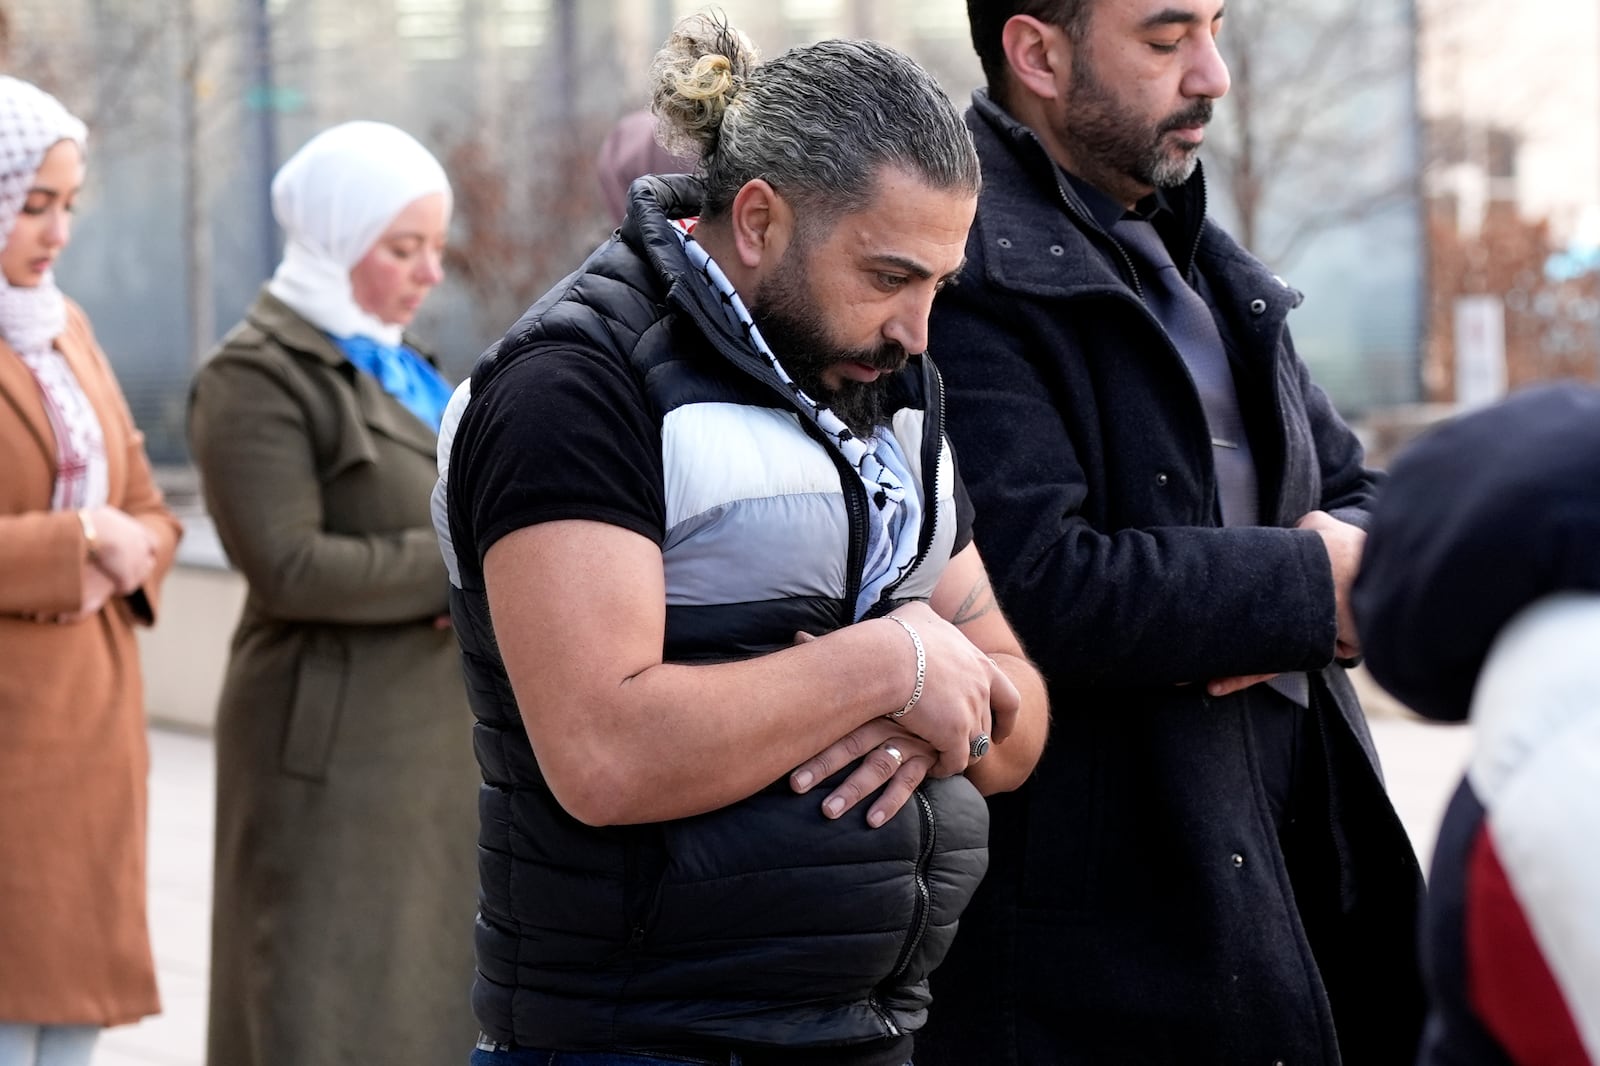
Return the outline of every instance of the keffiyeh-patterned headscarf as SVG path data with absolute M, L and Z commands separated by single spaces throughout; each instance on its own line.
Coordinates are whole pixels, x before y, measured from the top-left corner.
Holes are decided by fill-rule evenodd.
M 0 333 L 36 378 L 57 445 L 57 474 L 52 507 L 68 509 L 104 504 L 108 473 L 100 424 L 65 358 L 53 346 L 66 327 L 66 303 L 50 271 L 33 287 L 15 287 L 0 274 Z M 0 75 L 0 232 L 8 241 L 46 154 L 58 143 L 71 140 L 82 150 L 87 142 L 87 127 L 50 94 L 18 79 Z
M 87 128 L 50 95 L 26 82 L 0 75 L 0 232 L 8 239 L 47 151 L 60 141 L 71 140 L 82 146 L 86 143 Z M 47 348 L 65 327 L 65 304 L 52 276 L 47 274 L 40 285 L 27 289 L 14 289 L 0 276 L 0 332 L 18 352 Z

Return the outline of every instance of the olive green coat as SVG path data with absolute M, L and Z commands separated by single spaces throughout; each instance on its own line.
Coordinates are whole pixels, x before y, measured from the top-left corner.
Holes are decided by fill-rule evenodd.
M 447 578 L 428 512 L 436 474 L 435 433 L 344 358 L 327 338 L 266 291 L 197 375 L 190 401 L 189 441 L 221 543 L 249 586 L 232 649 L 217 721 L 217 809 L 209 1061 L 214 1066 L 314 1066 L 360 1062 L 423 1066 L 466 1061 L 476 1031 L 469 1005 L 476 896 L 477 772 L 455 637 L 435 622 L 447 612 Z

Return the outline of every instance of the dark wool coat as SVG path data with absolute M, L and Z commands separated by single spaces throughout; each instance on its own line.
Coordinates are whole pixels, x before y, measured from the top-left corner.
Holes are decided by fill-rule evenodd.
M 1305 720 L 1328 748 L 1339 861 L 1329 879 L 1349 910 L 1336 939 L 1372 976 L 1347 1012 L 1349 1045 L 1380 1043 L 1394 1055 L 1351 1065 L 1410 1061 L 1420 1017 L 1413 928 L 1421 877 L 1407 839 L 1384 793 L 1370 736 L 1343 667 L 1332 663 L 1336 607 L 1328 557 L 1316 534 L 1285 527 L 1315 508 L 1362 525 L 1376 487 L 1357 442 L 1294 353 L 1285 319 L 1301 297 L 1208 221 L 1198 174 L 1172 202 L 1229 347 L 1261 480 L 1262 527 L 1221 529 L 1206 418 L 1183 360 L 1103 248 L 1120 255 L 1068 187 L 1039 142 L 979 93 L 969 116 L 985 178 L 962 277 L 935 305 L 930 348 L 948 377 L 950 430 L 977 510 L 975 530 L 1001 603 L 1050 683 L 1054 735 L 1033 780 L 1015 794 L 992 797 L 991 870 L 934 985 L 936 1010 L 918 1045 L 918 1066 L 1140 1063 L 1334 1065 L 1340 1062 L 1329 1004 L 1290 887 L 1246 713 L 1254 694 L 1211 699 L 1199 681 L 1271 671 L 1310 671 L 1315 712 Z
M 266 291 L 197 375 L 191 398 L 189 440 L 220 539 L 249 586 L 232 649 L 217 717 L 217 810 L 209 1052 L 210 1066 L 316 1066 L 357 1061 L 412 1066 L 465 1061 L 477 1030 L 470 1012 L 478 776 L 470 740 L 471 721 L 453 633 L 435 624 L 448 607 L 448 581 L 428 509 L 436 472 L 435 433 L 348 361 L 328 338 Z

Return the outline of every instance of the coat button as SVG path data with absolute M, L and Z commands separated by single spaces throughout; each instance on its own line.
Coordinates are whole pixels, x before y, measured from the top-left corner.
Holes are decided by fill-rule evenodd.
M 1002 237 L 997 239 L 997 244 L 1002 248 L 1009 249 L 1012 245 L 1012 241 L 1006 237 Z
M 1064 247 L 1058 244 L 1052 244 L 1049 249 L 1050 254 L 1059 257 L 1064 254 Z
M 1242 868 L 1245 863 L 1245 859 L 1243 855 L 1239 853 L 1234 853 L 1231 857 L 1231 862 L 1235 868 Z
M 1251 313 L 1255 315 L 1259 315 L 1264 314 L 1267 309 L 1267 303 L 1264 299 L 1256 298 L 1249 304 Z
M 1169 484 L 1170 478 L 1168 474 L 1164 472 L 1161 472 L 1156 475 L 1155 480 L 1157 485 L 1163 487 L 1167 486 Z

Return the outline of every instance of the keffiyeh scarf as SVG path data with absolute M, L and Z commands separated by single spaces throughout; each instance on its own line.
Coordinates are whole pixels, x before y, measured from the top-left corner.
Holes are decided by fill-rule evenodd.
M 867 550 L 855 612 L 857 621 L 864 616 L 883 592 L 907 573 L 915 562 L 921 532 L 922 502 L 914 487 L 910 469 L 896 437 L 883 426 L 864 439 L 849 429 L 830 408 L 820 404 L 794 382 L 768 346 L 738 292 L 717 263 L 693 237 L 689 220 L 679 220 L 673 224 L 690 260 L 711 290 L 717 294 L 731 324 L 742 330 L 754 350 L 764 358 L 803 410 L 809 411 L 858 474 L 870 501 Z
M 102 427 L 78 380 L 54 341 L 66 331 L 66 300 L 55 284 L 53 272 L 47 272 L 37 286 L 15 287 L 0 275 L 0 334 L 34 376 L 56 442 L 56 473 L 51 508 L 61 510 L 100 506 L 107 501 L 108 471 Z M 8 239 L 47 152 L 60 141 L 72 140 L 82 148 L 86 143 L 86 128 L 52 96 L 16 78 L 0 77 L 0 230 Z

